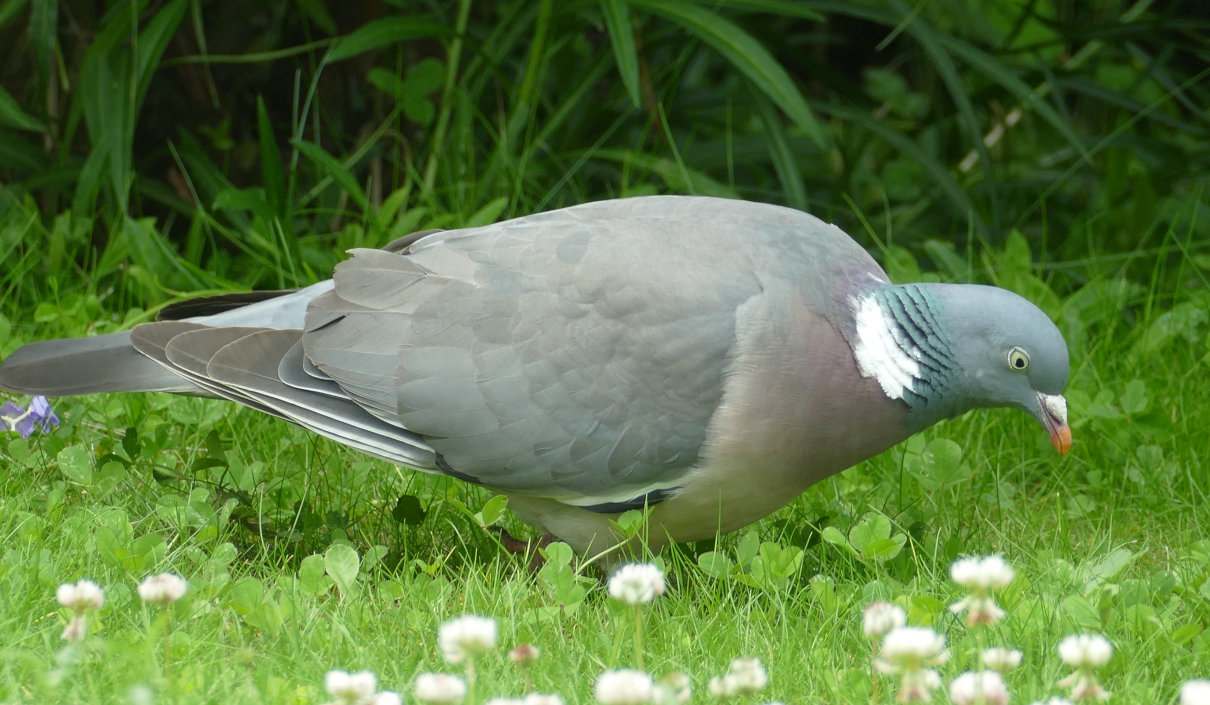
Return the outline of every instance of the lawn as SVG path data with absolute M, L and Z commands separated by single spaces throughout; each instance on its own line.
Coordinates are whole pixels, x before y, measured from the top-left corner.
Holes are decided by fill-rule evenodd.
M 220 401 L 159 395 L 116 395 L 55 401 L 62 425 L 49 434 L 0 436 L 0 525 L 5 537 L 0 573 L 0 624 L 8 637 L 0 653 L 3 702 L 321 703 L 327 670 L 371 670 L 384 688 L 409 693 L 418 672 L 462 670 L 443 661 L 436 637 L 439 624 L 466 613 L 498 620 L 499 646 L 477 660 L 474 699 L 555 692 L 571 703 L 593 702 L 593 684 L 604 670 L 641 666 L 653 674 L 686 673 L 697 701 L 708 700 L 707 683 L 737 657 L 758 657 L 769 673 L 768 689 L 736 700 L 845 703 L 890 702 L 896 681 L 882 676 L 871 695 L 870 644 L 862 633 L 862 609 L 872 601 L 889 600 L 905 609 L 910 624 L 931 627 L 947 637 L 952 657 L 941 669 L 947 679 L 975 667 L 979 648 L 1003 644 L 1023 651 L 1024 665 L 1006 677 L 1016 703 L 1060 693 L 1055 683 L 1067 673 L 1055 649 L 1064 635 L 1103 633 L 1116 651 L 1101 675 L 1115 702 L 1174 702 L 1181 681 L 1210 674 L 1210 483 L 1202 460 L 1208 451 L 1205 253 L 1177 226 L 1156 235 L 1150 254 L 1136 254 L 1131 271 L 1151 272 L 1149 281 L 1132 281 L 1108 258 L 1035 267 L 1021 238 L 967 260 L 987 264 L 979 271 L 1042 302 L 1060 322 L 1072 347 L 1071 415 L 1077 444 L 1066 458 L 1055 454 L 1032 419 L 1010 410 L 983 410 L 943 424 L 806 492 L 795 503 L 752 527 L 712 542 L 676 547 L 652 558 L 667 572 L 667 592 L 642 611 L 642 645 L 637 652 L 632 609 L 609 599 L 596 564 L 584 566 L 557 544 L 540 570 L 502 549 L 491 524 L 531 536 L 485 491 L 369 459 L 286 424 Z M 65 271 L 58 282 L 37 285 L 10 279 L 0 324 L 0 353 L 34 338 L 112 329 L 146 315 L 140 310 L 111 310 L 89 281 Z M 1008 617 L 992 627 L 970 628 L 946 607 L 962 597 L 948 570 L 959 556 L 1002 554 L 1017 577 L 997 596 Z M 78 644 L 60 639 L 69 614 L 54 601 L 57 586 L 83 577 L 105 588 L 105 601 Z M 189 581 L 186 597 L 168 608 L 144 605 L 135 590 L 141 579 L 158 572 L 175 572 Z M 881 254 L 897 280 L 922 275 L 908 251 L 892 247 Z M 1086 282 L 1064 298 L 1052 292 L 1045 280 L 1058 267 Z M 541 649 L 536 661 L 520 667 L 504 655 L 522 642 Z M 627 516 L 623 525 L 641 531 L 641 516 Z
M 866 606 L 890 601 L 915 625 L 944 635 L 950 658 L 937 667 L 947 686 L 989 646 L 1020 649 L 1024 664 L 1005 676 L 1015 704 L 1066 694 L 1059 643 L 1070 634 L 1103 634 L 1114 653 L 1094 674 L 1116 703 L 1177 703 L 1182 682 L 1210 676 L 1210 297 L 1210 68 L 1210 25 L 1199 2 L 708 0 L 369 2 L 186 0 L 0 0 L 0 359 L 31 340 L 121 331 L 194 294 L 294 287 L 327 277 L 348 248 L 378 246 L 415 230 L 470 226 L 603 198 L 670 192 L 747 199 L 798 207 L 846 229 L 900 282 L 928 280 L 992 283 L 1023 294 L 1058 321 L 1071 350 L 1072 453 L 1057 456 L 1038 424 L 1017 410 L 982 410 L 945 423 L 810 489 L 789 506 L 740 532 L 631 559 L 658 563 L 666 591 L 637 609 L 610 598 L 604 566 L 617 556 L 582 560 L 558 543 L 528 557 L 505 551 L 498 530 L 538 538 L 486 490 L 383 463 L 227 402 L 150 393 L 51 400 L 61 425 L 28 438 L 0 431 L 0 703 L 329 703 L 328 672 L 367 670 L 411 704 L 419 673 L 466 673 L 466 663 L 447 663 L 437 638 L 441 625 L 468 613 L 496 620 L 498 643 L 476 658 L 468 705 L 540 692 L 592 704 L 601 673 L 626 668 L 686 676 L 699 704 L 736 657 L 760 659 L 768 687 L 724 698 L 735 705 L 894 703 L 899 679 L 870 673 L 874 645 L 862 630 Z M 1005 619 L 973 628 L 949 607 L 965 598 L 950 569 L 963 557 L 995 555 L 1012 565 L 1014 578 L 993 596 Z M 79 621 L 57 599 L 60 586 L 86 579 L 104 589 L 104 604 Z M 165 606 L 142 601 L 139 583 L 164 572 L 187 580 L 185 597 Z M 541 653 L 523 666 L 506 655 L 524 643 Z M 622 533 L 644 531 L 641 513 L 619 518 Z M 649 705 L 643 699 L 604 695 L 604 705 Z

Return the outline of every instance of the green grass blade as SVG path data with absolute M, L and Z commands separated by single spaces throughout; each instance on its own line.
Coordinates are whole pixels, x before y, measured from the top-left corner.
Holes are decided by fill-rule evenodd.
M 31 5 L 29 24 L 29 31 L 30 41 L 34 49 L 35 63 L 40 78 L 45 81 L 50 80 L 53 73 L 52 66 L 57 43 L 58 0 L 35 0 Z
M 295 140 L 291 143 L 306 157 L 314 163 L 344 190 L 363 210 L 369 208 L 369 202 L 363 190 L 351 173 L 341 162 L 317 145 L 304 140 Z
M 25 7 L 26 0 L 4 0 L 4 2 L 0 2 L 0 28 L 2 28 L 16 17 Z
M 22 136 L 15 133 L 0 130 L 0 164 L 7 168 L 16 167 L 32 172 L 38 171 L 43 167 L 44 157 L 39 146 L 27 140 Z
M 888 127 L 881 121 L 875 119 L 864 111 L 838 105 L 821 105 L 820 110 L 852 123 L 867 130 L 901 152 L 904 156 L 917 162 L 930 174 L 938 187 L 953 205 L 957 215 L 963 218 L 972 217 L 979 228 L 984 227 L 971 200 L 946 167 L 912 140 L 904 135 Z
M 633 105 L 637 108 L 641 106 L 639 65 L 627 0 L 601 0 L 601 8 L 621 78 Z
M 697 195 L 730 198 L 739 198 L 738 193 L 732 188 L 713 179 L 707 175 L 686 166 L 676 160 L 628 150 L 602 149 L 593 154 L 594 158 L 615 162 L 625 167 L 641 169 L 659 177 L 670 190 L 679 193 L 689 193 Z
M 968 95 L 968 90 L 952 59 L 942 44 L 940 35 L 926 22 L 912 11 L 902 7 L 903 22 L 907 22 L 905 31 L 920 44 L 940 76 L 958 110 L 959 120 L 984 164 L 991 164 L 978 122 Z
M 553 7 L 551 0 L 539 0 L 538 5 L 539 9 L 526 62 L 526 68 L 518 96 L 517 105 L 521 111 L 530 112 L 536 104 L 535 93 L 545 65 L 545 52 Z
M 288 200 L 282 159 L 263 98 L 258 96 L 257 102 L 258 124 L 258 137 L 262 176 L 266 193 L 274 212 L 284 224 L 289 220 L 287 216 Z
M 388 17 L 370 22 L 336 41 L 324 59 L 329 63 L 343 60 L 396 43 L 413 39 L 442 37 L 448 35 L 448 28 L 429 15 L 409 17 Z
M 814 10 L 805 6 L 802 0 L 720 0 L 716 3 L 710 3 L 718 7 L 740 10 L 753 11 L 766 14 L 777 15 L 817 21 L 823 21 L 825 16 Z
M 187 8 L 186 0 L 174 0 L 164 6 L 139 34 L 137 43 L 136 99 L 136 115 L 156 69 L 164 52 L 184 17 Z
M 713 12 L 689 3 L 648 0 L 639 0 L 633 4 L 678 24 L 712 47 L 739 70 L 790 117 L 792 121 L 820 147 L 825 149 L 828 142 L 826 132 L 816 119 L 807 103 L 789 75 L 760 42 L 732 22 Z
M 766 135 L 769 154 L 784 190 L 787 204 L 805 211 L 808 206 L 806 192 L 797 160 L 792 152 L 780 119 L 767 99 L 757 94 L 754 98 Z
M 43 124 L 35 118 L 24 111 L 10 94 L 0 85 L 0 124 L 17 129 L 36 132 L 41 132 L 45 129 Z
M 1049 104 L 1010 70 L 989 55 L 966 42 L 952 36 L 941 36 L 940 40 L 948 50 L 959 57 L 969 65 L 1010 92 L 1023 104 L 1036 112 L 1057 131 L 1067 139 L 1086 161 L 1090 161 L 1090 157 L 1081 140 L 1072 129 L 1068 121 L 1063 119 Z

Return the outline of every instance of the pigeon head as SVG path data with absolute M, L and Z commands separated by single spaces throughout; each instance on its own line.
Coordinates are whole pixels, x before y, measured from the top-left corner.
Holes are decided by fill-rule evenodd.
M 889 398 L 901 400 L 910 408 L 909 422 L 918 429 L 976 407 L 1019 407 L 1034 416 L 1049 434 L 1053 446 L 1061 453 L 1067 453 L 1072 443 L 1063 391 L 1070 373 L 1067 345 L 1053 321 L 1032 303 L 1012 292 L 991 286 L 942 284 L 910 284 L 879 288 L 856 301 L 856 331 L 854 352 L 863 376 L 875 378 Z

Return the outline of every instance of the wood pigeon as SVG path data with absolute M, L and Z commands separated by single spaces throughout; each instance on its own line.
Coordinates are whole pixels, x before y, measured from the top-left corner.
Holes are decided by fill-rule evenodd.
M 219 396 L 290 421 L 366 453 L 421 470 L 449 475 L 504 493 L 519 516 L 586 553 L 615 543 L 610 520 L 628 509 L 650 507 L 649 545 L 703 539 L 747 525 L 786 504 L 811 484 L 869 458 L 924 428 L 977 407 L 1016 406 L 1035 416 L 1062 454 L 1072 445 L 1063 391 L 1070 369 L 1065 341 L 1053 322 L 1031 302 L 998 287 L 930 283 L 893 284 L 868 253 L 837 227 L 794 209 L 745 201 L 697 197 L 653 196 L 600 201 L 472 228 L 416 233 L 380 249 L 354 249 L 329 280 L 291 292 L 266 292 L 202 299 L 166 308 L 165 319 L 116 334 L 35 343 L 21 348 L 0 366 L 0 388 L 50 396 L 119 391 L 168 391 Z

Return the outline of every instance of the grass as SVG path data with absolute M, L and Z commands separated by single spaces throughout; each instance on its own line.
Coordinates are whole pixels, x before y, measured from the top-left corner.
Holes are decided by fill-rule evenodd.
M 1210 360 L 1210 220 L 1206 219 L 1207 124 L 1204 21 L 1183 5 L 1141 2 L 1088 14 L 1055 2 L 1001 3 L 974 19 L 965 3 L 734 2 L 432 3 L 386 18 L 309 2 L 127 2 L 100 16 L 93 2 L 0 2 L 0 233 L 0 357 L 33 339 L 114 331 L 154 317 L 157 307 L 192 292 L 288 287 L 326 276 L 346 248 L 378 245 L 418 228 L 463 226 L 613 195 L 684 191 L 792 204 L 842 225 L 875 253 L 898 282 L 933 278 L 994 283 L 1025 294 L 1058 320 L 1074 353 L 1070 403 L 1077 447 L 1059 459 L 1036 424 L 1017 411 L 981 411 L 942 425 L 811 489 L 787 508 L 740 533 L 662 553 L 670 591 L 646 612 L 644 664 L 652 673 L 689 672 L 698 703 L 733 656 L 759 656 L 772 679 L 759 701 L 865 703 L 872 699 L 860 610 L 874 600 L 896 600 L 914 623 L 942 630 L 955 650 L 947 678 L 971 666 L 979 642 L 1022 649 L 1027 664 L 1008 678 L 1017 704 L 1058 692 L 1057 642 L 1069 632 L 1103 632 L 1118 650 L 1103 674 L 1116 702 L 1172 702 L 1183 679 L 1210 676 L 1210 440 L 1205 378 Z M 217 401 L 132 394 L 56 401 L 63 427 L 28 441 L 0 434 L 0 702 L 322 703 L 325 671 L 373 669 L 383 687 L 407 692 L 417 671 L 444 669 L 435 639 L 439 623 L 468 611 L 500 619 L 501 652 L 480 663 L 480 697 L 551 691 L 585 704 L 602 670 L 633 665 L 633 614 L 608 600 L 594 572 L 553 547 L 541 572 L 502 550 L 490 525 L 527 533 L 486 491 L 376 462 L 274 420 Z M 1011 617 L 988 635 L 973 634 L 945 608 L 959 597 L 946 572 L 960 555 L 1004 553 L 1019 576 L 1001 598 Z M 65 649 L 55 587 L 86 576 L 106 587 L 107 600 L 82 647 Z M 139 604 L 137 581 L 162 570 L 188 577 L 191 592 L 169 611 Z M 528 672 L 507 663 L 502 651 L 524 641 L 544 651 Z
M 556 550 L 541 573 L 502 550 L 483 522 L 525 532 L 482 491 L 375 462 L 276 421 L 217 401 L 152 395 L 111 396 L 58 401 L 63 427 L 43 437 L 0 436 L 0 532 L 2 536 L 0 624 L 8 638 L 0 653 L 0 699 L 10 702 L 192 702 L 323 703 L 323 674 L 333 668 L 373 670 L 385 688 L 407 691 L 416 672 L 444 669 L 435 639 L 438 623 L 463 613 L 489 614 L 500 620 L 502 649 L 480 663 L 480 697 L 556 691 L 570 702 L 592 702 L 592 682 L 605 669 L 634 665 L 631 614 L 608 600 L 590 568 L 578 576 L 569 557 Z M 1068 458 L 1056 457 L 1031 419 L 1008 410 L 982 411 L 949 423 L 813 488 L 788 508 L 714 545 L 680 546 L 661 555 L 671 587 L 646 616 L 645 665 L 654 674 L 685 670 L 703 701 L 706 681 L 736 656 L 757 656 L 766 664 L 772 681 L 761 701 L 868 703 L 868 649 L 860 630 L 860 610 L 874 599 L 892 599 L 908 610 L 910 622 L 942 630 L 955 650 L 947 675 L 972 667 L 975 645 L 1003 644 L 1024 650 L 1027 665 L 1008 678 L 1017 703 L 1043 697 L 1063 673 L 1054 649 L 1064 634 L 1104 632 L 1118 649 L 1104 676 L 1117 702 L 1172 702 L 1180 681 L 1205 675 L 1210 655 L 1210 487 L 1203 463 L 1210 412 L 1205 400 L 1206 288 L 1170 284 L 1202 280 L 1182 233 L 1170 230 L 1159 237 L 1159 253 L 1133 270 L 1151 273 L 1146 285 L 1096 259 L 1083 265 L 1087 283 L 1066 297 L 1054 293 L 1012 246 L 979 254 L 999 277 L 1054 307 L 1076 351 L 1070 394 L 1077 446 Z M 986 635 L 973 634 L 945 609 L 960 594 L 948 580 L 948 565 L 962 554 L 1004 553 L 1019 575 L 1001 598 L 1011 617 Z M 143 314 L 114 309 L 65 277 L 41 322 L 29 321 L 30 301 L 5 299 L 0 353 L 34 337 L 85 332 L 95 318 L 104 330 Z M 82 647 L 65 649 L 59 637 L 66 620 L 54 601 L 55 586 L 86 576 L 106 587 L 107 601 Z M 188 578 L 191 592 L 177 606 L 160 612 L 141 605 L 133 588 L 144 576 L 172 570 Z M 537 644 L 544 654 L 528 671 L 508 663 L 502 651 L 522 641 Z M 890 251 L 888 263 L 899 278 L 918 270 L 909 253 Z

